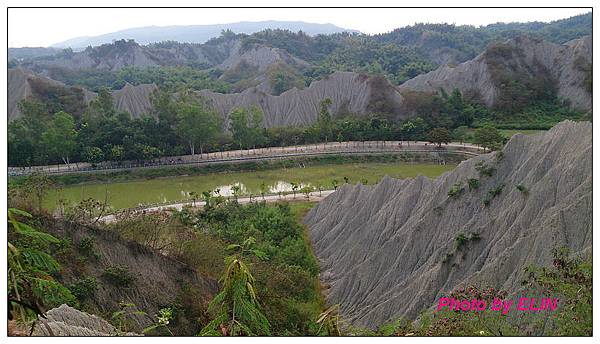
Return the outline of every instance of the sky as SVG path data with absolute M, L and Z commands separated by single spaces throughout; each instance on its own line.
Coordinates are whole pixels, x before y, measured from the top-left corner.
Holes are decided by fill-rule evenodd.
M 385 33 L 397 28 L 419 23 L 447 23 L 461 25 L 465 24 L 477 26 L 500 22 L 508 22 L 551 21 L 589 12 L 587 8 L 505 9 L 500 8 L 490 9 L 349 9 L 180 9 L 144 9 L 108 8 L 101 9 L 79 8 L 52 8 L 48 9 L 30 8 L 8 8 L 8 47 L 47 46 L 75 37 L 98 35 L 135 27 L 152 26 L 221 24 L 243 21 L 282 20 L 291 21 L 302 21 L 314 23 L 330 23 L 348 29 L 354 29 L 368 34 Z

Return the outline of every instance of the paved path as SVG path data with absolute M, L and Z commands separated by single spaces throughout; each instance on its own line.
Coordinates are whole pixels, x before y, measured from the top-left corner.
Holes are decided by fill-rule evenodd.
M 308 198 L 303 194 L 298 192 L 295 196 L 292 194 L 280 195 L 265 195 L 264 202 L 271 203 L 284 200 L 289 201 L 305 201 L 318 202 L 334 192 L 334 190 L 323 190 L 322 192 L 316 191 L 310 193 Z M 153 206 L 145 208 L 130 209 L 136 213 L 149 213 L 172 209 L 180 211 L 185 206 L 192 206 L 194 202 L 190 201 L 158 206 Z M 106 223 L 113 223 L 117 221 L 117 216 L 113 214 L 111 214 L 101 217 L 99 221 Z M 242 204 L 246 204 L 251 202 L 250 197 L 238 197 L 238 202 Z M 203 201 L 196 201 L 193 207 L 198 208 L 203 207 L 206 203 Z M 263 196 L 259 196 L 257 197 L 252 197 L 252 202 L 263 202 Z
M 304 156 L 313 156 L 338 154 L 342 155 L 361 154 L 414 152 L 430 151 L 435 152 L 441 152 L 433 144 L 421 141 L 416 142 L 400 141 L 371 141 L 359 142 L 354 141 L 350 142 L 335 142 L 296 146 L 260 148 L 256 149 L 208 153 L 204 155 L 167 157 L 156 159 L 152 162 L 138 164 L 126 161 L 119 166 L 114 166 L 108 162 L 102 163 L 93 168 L 89 163 L 82 163 L 67 165 L 58 165 L 38 166 L 30 168 L 22 168 L 8 167 L 9 175 L 26 175 L 37 171 L 52 174 L 88 173 L 130 170 L 144 168 L 154 168 L 174 166 L 188 166 L 221 163 L 230 163 L 303 157 Z M 482 148 L 474 145 L 462 143 L 451 143 L 443 146 L 444 151 L 460 152 L 469 155 L 476 155 L 485 152 Z

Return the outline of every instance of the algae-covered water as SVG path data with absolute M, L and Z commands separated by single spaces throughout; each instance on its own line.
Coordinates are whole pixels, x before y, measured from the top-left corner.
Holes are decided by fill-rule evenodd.
M 421 175 L 429 177 L 435 177 L 445 172 L 453 169 L 456 165 L 447 165 L 412 163 L 349 163 L 313 166 L 302 168 L 285 168 L 262 171 L 217 173 L 192 176 L 183 176 L 100 184 L 89 184 L 71 185 L 50 193 L 44 201 L 46 209 L 55 209 L 58 199 L 64 199 L 70 202 L 75 203 L 88 198 L 92 198 L 103 201 L 107 195 L 109 205 L 115 209 L 127 208 L 145 204 L 162 203 L 190 199 L 191 191 L 199 194 L 204 191 L 213 191 L 220 188 L 220 194 L 224 196 L 232 196 L 234 184 L 238 186 L 241 194 L 260 195 L 262 189 L 270 193 L 291 191 L 291 183 L 296 183 L 301 186 L 308 185 L 315 187 L 322 185 L 323 189 L 333 189 L 332 180 L 337 179 L 340 185 L 344 182 L 344 177 L 348 177 L 351 184 L 366 180 L 368 184 L 374 184 L 386 175 L 397 178 L 406 178 Z

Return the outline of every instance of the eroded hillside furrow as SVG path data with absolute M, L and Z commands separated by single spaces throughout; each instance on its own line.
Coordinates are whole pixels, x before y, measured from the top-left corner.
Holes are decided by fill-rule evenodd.
M 567 247 L 577 254 L 591 249 L 592 208 L 592 125 L 588 122 L 564 121 L 545 133 L 534 136 L 514 135 L 501 152 L 491 153 L 462 162 L 456 169 L 433 180 L 424 177 L 402 180 L 385 178 L 375 186 L 345 185 L 321 202 L 306 215 L 305 221 L 309 228 L 314 250 L 321 264 L 321 279 L 329 287 L 327 294 L 329 303 L 341 305 L 342 315 L 354 325 L 374 328 L 385 322 L 402 316 L 415 317 L 424 309 L 431 307 L 437 298 L 457 287 L 475 283 L 488 285 L 514 292 L 519 291 L 523 268 L 529 264 L 546 265 L 551 262 L 552 247 Z M 464 190 L 451 198 L 447 193 L 457 182 Z M 480 187 L 469 190 L 468 178 L 478 179 Z M 458 245 L 458 238 L 462 235 L 468 238 Z M 480 172 L 487 169 L 492 173 Z

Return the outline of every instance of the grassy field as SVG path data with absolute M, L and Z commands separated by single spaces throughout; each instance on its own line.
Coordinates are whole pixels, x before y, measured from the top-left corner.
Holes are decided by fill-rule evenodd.
M 107 194 L 108 202 L 114 209 L 133 207 L 141 204 L 160 203 L 189 199 L 191 192 L 201 193 L 219 188 L 224 196 L 230 195 L 232 186 L 237 184 L 242 190 L 241 194 L 247 194 L 259 195 L 263 182 L 267 193 L 285 192 L 290 190 L 292 182 L 304 185 L 310 185 L 315 187 L 320 184 L 326 189 L 332 189 L 332 180 L 337 179 L 341 185 L 345 177 L 349 178 L 350 183 L 356 183 L 364 179 L 370 184 L 375 183 L 386 175 L 397 178 L 404 178 L 422 175 L 429 177 L 435 177 L 454 168 L 455 165 L 420 164 L 416 163 L 399 163 L 356 163 L 310 166 L 303 168 L 286 168 L 249 172 L 230 172 L 216 173 L 193 176 L 183 176 L 100 184 L 102 183 L 73 185 L 66 186 L 49 194 L 46 198 L 44 204 L 47 209 L 55 209 L 58 199 L 64 199 L 72 203 L 91 198 L 103 201 Z
M 524 130 L 516 129 L 500 129 L 501 134 L 506 137 L 509 138 L 518 133 L 529 135 L 536 134 L 544 132 L 544 130 L 532 130 L 522 129 Z

